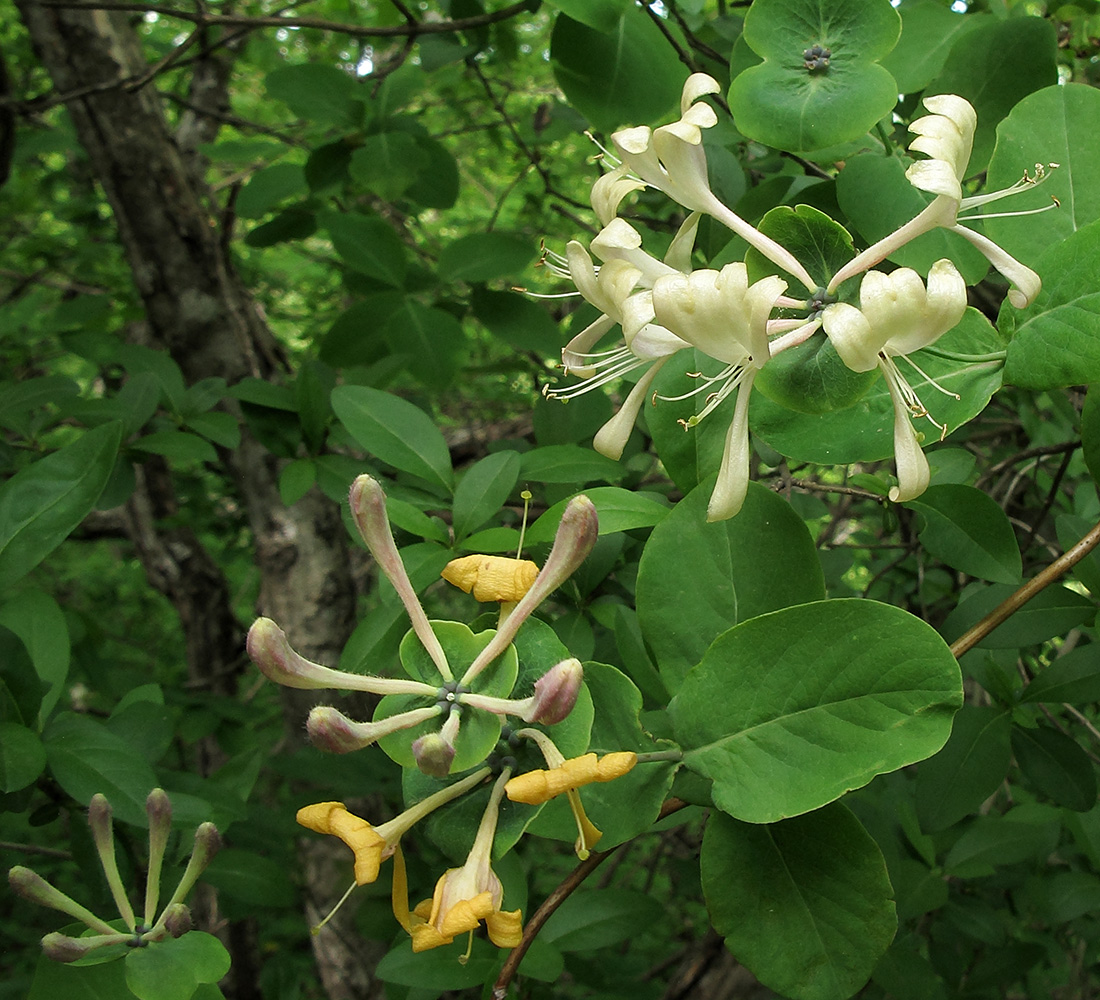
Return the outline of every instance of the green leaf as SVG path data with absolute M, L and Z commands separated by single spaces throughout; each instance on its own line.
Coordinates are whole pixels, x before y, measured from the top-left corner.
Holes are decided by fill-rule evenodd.
M 765 62 L 746 69 L 733 80 L 729 95 L 730 109 L 742 134 L 765 144 L 792 151 L 813 151 L 859 138 L 890 112 L 897 100 L 898 88 L 891 74 L 876 63 L 895 46 L 901 29 L 901 19 L 888 0 L 756 0 L 745 19 L 744 40 Z M 816 44 L 831 51 L 828 68 L 807 70 L 802 53 Z
M 489 455 L 472 466 L 460 479 L 454 493 L 453 514 L 453 527 L 456 541 L 462 540 L 499 512 L 514 488 L 519 477 L 521 464 L 519 455 L 511 451 L 503 451 Z
M 121 437 L 121 424 L 113 422 L 89 431 L 70 444 L 23 469 L 0 486 L 0 589 L 10 587 L 52 552 L 93 509 L 112 473 Z
M 897 46 L 881 60 L 883 66 L 894 76 L 901 94 L 912 94 L 921 91 L 942 69 L 952 47 L 958 39 L 991 19 L 989 14 L 968 12 L 962 15 L 933 0 L 905 0 L 899 11 L 902 21 L 902 31 Z
M 410 940 L 406 937 L 378 962 L 375 973 L 380 980 L 425 991 L 437 992 L 472 988 L 489 981 L 498 962 L 498 950 L 485 941 L 474 938 L 470 959 L 461 961 L 467 945 L 466 935 L 461 940 L 423 953 L 413 954 Z
M 837 199 L 848 220 L 869 245 L 889 235 L 923 211 L 932 198 L 914 187 L 905 176 L 905 171 L 913 161 L 904 155 L 885 156 L 880 152 L 867 152 L 848 159 L 837 177 Z M 983 254 L 963 237 L 938 227 L 902 245 L 887 258 L 893 263 L 916 270 L 924 280 L 933 264 L 944 257 L 954 262 L 968 284 L 975 284 L 988 274 L 989 263 Z M 862 279 L 862 275 L 841 287 L 854 289 Z
M 145 800 L 150 790 L 158 785 L 157 778 L 146 760 L 128 743 L 112 733 L 103 725 L 88 717 L 68 712 L 55 716 L 43 735 L 48 762 L 54 777 L 64 790 L 80 803 L 87 805 L 97 792 L 107 796 L 117 819 L 139 826 L 147 826 Z
M 1055 197 L 1060 207 L 1025 218 L 991 218 L 982 224 L 986 234 L 1015 257 L 1027 263 L 1078 230 L 1100 218 L 1100 195 L 1093 180 L 1100 171 L 1100 94 L 1094 87 L 1073 83 L 1045 88 L 1025 97 L 997 127 L 997 143 L 989 164 L 985 190 L 1001 190 L 1019 181 L 1024 170 L 1034 172 L 1034 164 L 1058 163 L 1048 179 L 1033 190 L 1026 190 L 989 211 L 1021 211 L 1049 207 Z
M 1004 649 L 1033 645 L 1063 634 L 1095 617 L 1097 608 L 1090 599 L 1064 587 L 1055 585 L 1044 589 L 978 643 L 979 648 Z M 1013 585 L 994 584 L 968 593 L 946 619 L 941 629 L 947 641 L 954 641 L 1016 591 Z
M 345 127 L 354 127 L 362 121 L 363 105 L 355 100 L 357 85 L 355 78 L 347 72 L 330 65 L 316 62 L 281 67 L 266 75 L 265 84 L 268 95 L 284 102 L 296 116 L 312 122 Z
M 217 463 L 218 459 L 217 452 L 210 443 L 197 435 L 175 430 L 166 430 L 150 433 L 129 444 L 134 449 L 160 455 L 180 463 L 202 462 Z
M 245 235 L 244 241 L 247 246 L 261 248 L 275 245 L 281 242 L 306 239 L 317 231 L 317 220 L 314 212 L 300 207 L 290 207 L 263 224 L 255 227 Z
M 497 338 L 518 351 L 526 351 L 548 356 L 556 354 L 560 349 L 560 340 L 557 327 L 544 307 L 520 294 L 507 291 L 494 291 L 480 286 L 474 288 L 471 298 L 471 309 L 478 320 Z
M 40 705 L 38 716 L 39 726 L 43 725 L 57 702 L 67 677 L 70 663 L 70 641 L 67 621 L 60 607 L 53 597 L 38 589 L 24 589 L 0 607 L 0 624 L 8 628 L 20 638 L 26 648 L 39 680 L 47 686 Z
M 351 156 L 348 168 L 351 178 L 384 200 L 391 201 L 396 199 L 412 185 L 427 164 L 427 156 L 413 136 L 401 131 L 390 131 L 367 136 Z
M 407 267 L 406 252 L 403 244 L 391 226 L 380 218 L 354 213 L 342 213 L 327 211 L 318 216 L 319 224 L 328 231 L 336 251 L 344 262 L 354 270 L 392 286 L 401 287 L 405 278 Z
M 411 297 L 389 317 L 382 330 L 382 335 L 393 353 L 403 359 L 408 370 L 428 386 L 443 390 L 450 386 L 457 370 L 466 342 L 466 336 L 462 326 L 452 314 L 441 309 L 425 306 Z
M 239 422 L 231 414 L 218 411 L 200 413 L 187 419 L 186 426 L 218 445 L 232 450 L 239 447 L 241 438 Z
M 1021 582 L 1022 560 L 1012 527 L 1001 507 L 986 494 L 970 486 L 947 484 L 929 487 L 919 498 L 903 505 L 918 512 L 924 518 L 924 526 L 919 532 L 921 543 L 931 555 L 958 571 L 997 583 L 1016 584 Z
M 1003 19 L 991 19 L 958 39 L 952 48 L 942 70 L 926 89 L 927 94 L 955 94 L 968 100 L 977 112 L 977 124 L 972 151 L 966 175 L 971 176 L 985 169 L 993 152 L 996 126 L 1022 98 L 1035 91 L 1057 83 L 1057 37 L 1054 25 L 1040 17 L 1023 16 Z
M 339 367 L 375 363 L 385 356 L 389 348 L 382 335 L 385 324 L 407 301 L 403 292 L 389 290 L 370 295 L 349 307 L 337 317 L 324 336 L 320 349 L 320 360 L 328 364 Z
M 454 205 L 459 195 L 460 181 L 457 161 L 443 144 L 427 136 L 415 135 L 419 149 L 425 158 L 425 164 L 405 192 L 405 197 L 426 208 L 447 209 Z
M 824 579 L 813 541 L 803 521 L 783 499 L 758 484 L 750 483 L 744 506 L 738 516 L 721 522 L 707 522 L 704 517 L 712 485 L 707 482 L 693 491 L 654 530 L 644 550 L 639 567 L 636 598 L 639 621 L 666 685 L 674 691 L 692 666 L 699 662 L 717 636 L 740 622 L 784 607 L 824 599 Z
M 303 497 L 314 484 L 316 480 L 316 467 L 311 459 L 295 459 L 281 470 L 279 478 L 279 492 L 282 503 L 287 507 L 291 506 Z
M 761 220 L 758 229 L 780 243 L 798 258 L 821 287 L 825 286 L 834 274 L 854 256 L 851 236 L 844 228 L 823 213 L 808 205 L 800 205 L 794 208 L 784 204 L 770 210 Z M 750 282 L 775 273 L 775 266 L 755 248 L 750 248 L 745 257 Z M 803 294 L 797 285 L 790 290 L 793 295 Z M 817 289 L 809 288 L 806 292 L 813 293 Z
M 570 104 L 602 132 L 611 132 L 620 126 L 658 122 L 676 107 L 684 79 L 683 68 L 658 28 L 634 4 L 625 5 L 614 24 L 606 23 L 600 16 L 601 28 L 592 27 L 560 14 L 555 23 L 551 39 L 551 56 L 555 77 Z
M 1100 644 L 1092 643 L 1076 648 L 1057 658 L 1026 686 L 1020 696 L 1022 702 L 1066 703 L 1083 706 L 1100 700 Z
M 41 741 L 36 732 L 16 723 L 0 721 L 0 792 L 13 792 L 24 788 L 37 779 L 46 766 L 46 754 Z
M 662 498 L 655 494 L 631 491 L 616 487 L 597 487 L 583 492 L 597 508 L 600 535 L 653 526 L 669 515 L 670 509 Z M 535 544 L 552 541 L 555 536 L 563 513 L 571 497 L 554 504 L 528 530 L 526 537 L 527 544 Z
M 141 1000 L 189 1000 L 201 984 L 218 982 L 229 970 L 231 962 L 230 955 L 215 936 L 199 931 L 192 931 L 178 938 L 170 938 L 148 947 L 130 950 L 125 959 L 126 982 L 131 992 Z
M 540 933 L 540 937 L 561 951 L 590 951 L 607 948 L 641 934 L 661 923 L 664 917 L 663 906 L 652 895 L 624 889 L 602 889 L 598 890 L 583 890 L 573 893 L 553 912 Z
M 527 239 L 496 232 L 468 234 L 447 244 L 439 255 L 438 270 L 440 279 L 445 282 L 463 281 L 470 282 L 482 282 L 517 274 L 525 271 L 535 257 L 537 247 Z
M 458 774 L 482 763 L 493 750 L 501 734 L 501 717 L 488 712 L 464 712 L 461 726 L 454 742 L 455 752 L 450 774 Z M 432 628 L 439 638 L 454 677 L 458 679 L 495 634 L 495 629 L 474 633 L 463 623 L 448 621 L 432 621 Z M 512 692 L 519 670 L 516 649 L 513 644 L 477 676 L 470 687 L 478 694 L 507 698 Z M 378 745 L 396 762 L 405 768 L 416 768 L 416 762 L 410 745 L 421 736 L 439 731 L 444 716 L 440 715 L 415 726 L 381 738 Z M 441 685 L 444 680 L 415 633 L 410 630 L 400 645 L 401 662 L 409 676 L 433 685 Z M 416 708 L 429 707 L 435 700 L 415 695 L 388 695 L 382 698 L 374 715 L 376 722 Z
M 520 475 L 523 480 L 544 483 L 584 483 L 595 481 L 615 482 L 623 478 L 624 472 L 622 465 L 586 447 L 569 444 L 538 447 L 520 455 L 522 465 Z
M 900 609 L 861 599 L 822 601 L 791 607 L 745 621 L 720 635 L 685 680 L 669 708 L 677 741 L 685 748 L 684 765 L 712 780 L 715 806 L 746 822 L 765 823 L 811 811 L 887 772 L 928 757 L 942 747 L 950 734 L 951 717 L 962 702 L 961 678 L 956 660 L 934 629 Z
M 1006 382 L 1028 389 L 1048 389 L 1100 381 L 1100 291 L 1097 287 L 1092 262 L 1100 252 L 1100 220 L 1082 228 L 1043 254 L 1034 265 L 1044 284 L 1034 302 L 1021 312 L 1004 301 L 997 325 L 1011 337 L 1004 375 Z
M 845 409 L 821 414 L 811 421 L 755 392 L 750 407 L 750 420 L 753 431 L 775 450 L 792 459 L 823 464 L 843 464 L 884 459 L 893 455 L 893 406 L 885 379 L 877 379 L 858 401 Z M 911 355 L 915 364 L 940 386 L 961 397 L 957 400 L 936 390 L 924 376 L 909 374 L 910 383 L 938 422 L 954 430 L 980 413 L 1000 386 L 1003 364 L 995 355 L 1005 347 L 999 335 L 979 311 L 968 307 L 961 323 L 929 348 Z M 929 442 L 937 432 L 930 424 L 914 426 Z M 969 355 L 975 360 L 963 361 L 944 356 L 941 352 Z M 665 366 L 666 370 L 679 363 L 676 357 Z
M 1010 727 L 1008 715 L 995 707 L 966 705 L 956 714 L 949 740 L 939 753 L 921 764 L 917 771 L 916 801 L 921 827 L 928 832 L 943 830 L 977 809 L 999 786 L 1007 773 L 1010 761 Z
M 305 174 L 301 165 L 288 163 L 278 163 L 255 172 L 241 190 L 234 205 L 237 215 L 244 219 L 260 219 L 283 202 L 305 192 L 307 188 Z
M 34 978 L 27 1000 L 106 1000 L 130 1000 L 133 996 L 126 983 L 124 963 L 116 961 L 103 964 L 82 966 L 64 965 L 53 961 L 42 955 L 38 960 Z
M 1037 821 L 1026 813 L 1026 807 L 1013 809 L 1003 815 L 977 816 L 950 849 L 944 862 L 944 870 L 949 875 L 961 878 L 973 878 L 993 874 L 996 868 L 1018 863 L 1025 860 L 1045 858 L 1056 848 L 1061 827 L 1057 822 Z
M 712 922 L 734 956 L 768 987 L 795 1000 L 845 1000 L 862 986 L 893 938 L 897 923 L 890 882 L 883 857 L 876 843 L 849 810 L 838 803 L 809 814 L 767 826 L 749 825 L 715 812 L 707 823 L 700 860 L 702 886 Z
M 600 32 L 615 31 L 624 12 L 631 4 L 623 0 L 551 0 L 550 5 L 572 19 Z
M 1042 726 L 1032 729 L 1014 725 L 1011 735 L 1012 752 L 1022 773 L 1034 786 L 1037 793 L 1057 805 L 1080 812 L 1090 810 L 1097 802 L 1097 783 L 1094 765 L 1086 753 L 1073 738 L 1053 728 Z
M 356 441 L 380 460 L 400 470 L 420 477 L 450 493 L 454 482 L 449 451 L 441 433 L 432 421 L 422 410 L 397 396 L 364 386 L 344 385 L 334 389 L 331 396 L 333 408 L 337 417 Z
M 273 859 L 245 850 L 222 847 L 201 877 L 220 891 L 250 906 L 258 906 L 283 908 L 293 906 L 296 899 L 295 888 L 285 868 Z

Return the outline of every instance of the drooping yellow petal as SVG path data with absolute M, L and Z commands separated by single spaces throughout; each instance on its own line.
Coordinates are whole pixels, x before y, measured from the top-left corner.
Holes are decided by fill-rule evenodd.
M 348 812 L 342 802 L 325 802 L 304 807 L 298 811 L 296 818 L 298 823 L 316 832 L 337 836 L 355 853 L 354 874 L 358 886 L 377 881 L 381 862 L 388 846 L 385 838 L 378 834 L 368 822 Z
M 575 852 L 580 860 L 586 860 L 590 853 L 591 848 L 595 846 L 604 835 L 588 818 L 581 801 L 579 792 L 574 789 L 567 792 L 566 795 L 578 829 L 578 837 L 574 844 Z
M 476 929 L 479 923 L 495 911 L 491 892 L 485 891 L 472 898 L 457 901 L 442 917 L 439 927 L 440 931 L 444 936 L 453 938 L 458 935 Z
M 495 911 L 484 917 L 490 939 L 495 946 L 502 948 L 514 948 L 518 946 L 522 938 L 522 912 L 518 909 L 513 911 Z
M 607 782 L 626 774 L 633 768 L 638 756 L 632 752 L 614 752 L 599 758 L 593 753 L 567 760 L 557 767 L 530 771 L 509 780 L 505 788 L 509 800 L 534 805 L 540 804 L 562 793 L 595 782 Z

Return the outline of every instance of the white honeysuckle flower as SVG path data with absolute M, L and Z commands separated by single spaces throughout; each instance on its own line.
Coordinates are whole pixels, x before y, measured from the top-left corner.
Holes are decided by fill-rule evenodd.
M 926 154 L 930 159 L 915 162 L 906 171 L 906 176 L 914 187 L 936 195 L 935 199 L 911 221 L 865 250 L 841 269 L 829 283 L 827 291 L 832 293 L 845 281 L 880 262 L 917 236 L 936 228 L 942 228 L 961 236 L 973 244 L 1010 283 L 1008 299 L 1016 308 L 1024 308 L 1034 300 L 1041 287 L 1039 276 L 986 237 L 959 223 L 959 212 L 978 207 L 1033 187 L 1050 176 L 1046 168 L 1056 168 L 1058 164 L 1036 164 L 1034 176 L 1025 172 L 1021 180 L 1007 189 L 963 198 L 962 185 L 971 153 L 977 121 L 975 110 L 966 100 L 955 95 L 936 95 L 924 98 L 925 107 L 934 113 L 915 120 L 909 127 L 918 136 L 910 144 L 910 150 Z
M 726 366 L 717 375 L 705 378 L 689 396 L 717 385 L 709 394 L 702 410 L 685 423 L 688 428 L 697 424 L 736 389 L 738 394 L 715 489 L 708 506 L 708 521 L 729 519 L 740 511 L 746 495 L 750 469 L 748 405 L 755 374 L 771 356 L 768 338 L 768 318 L 788 284 L 777 276 L 769 276 L 749 285 L 746 265 L 738 262 L 726 266 L 720 271 L 706 269 L 663 277 L 655 283 L 651 296 L 658 324 Z
M 629 176 L 625 164 L 621 164 L 609 172 L 603 175 L 594 183 L 590 193 L 590 202 L 595 213 L 600 220 L 602 226 L 606 226 L 616 217 L 619 205 L 624 198 L 635 191 L 642 190 L 646 187 L 645 182 Z
M 767 322 L 776 300 L 787 289 L 787 282 L 777 276 L 769 276 L 749 286 L 746 264 L 738 262 L 729 264 L 721 270 L 699 269 L 687 274 L 675 273 L 660 278 L 654 283 L 652 295 L 655 317 L 659 324 L 715 359 L 728 364 L 747 355 L 749 363 L 759 366 L 770 356 L 767 335 Z
M 879 366 L 887 382 L 895 412 L 894 447 L 899 485 L 891 490 L 889 499 L 898 502 L 912 499 L 924 492 L 929 480 L 929 467 L 910 417 L 926 417 L 946 435 L 946 427 L 936 424 L 893 360 L 929 346 L 960 322 L 967 306 L 965 282 L 951 261 L 942 258 L 931 267 L 926 286 L 914 270 L 902 267 L 889 274 L 873 271 L 867 272 L 860 287 L 860 309 L 843 302 L 827 306 L 822 313 L 823 328 L 841 359 L 853 371 L 864 372 Z
M 653 322 L 651 286 L 658 279 L 680 273 L 672 262 L 688 269 L 699 218 L 695 213 L 687 218 L 673 240 L 663 263 L 643 250 L 641 234 L 622 219 L 613 219 L 592 242 L 593 251 L 603 262 L 597 267 L 584 247 L 575 240 L 568 245 L 564 266 L 548 254 L 547 264 L 555 273 L 570 277 L 583 297 L 603 314 L 569 341 L 561 355 L 565 370 L 585 377 L 581 383 L 559 389 L 543 388 L 547 397 L 568 400 L 646 366 L 650 369 L 637 381 L 620 409 L 595 436 L 594 448 L 605 456 L 618 461 L 655 376 L 668 357 L 689 346 L 685 341 Z M 624 344 L 606 351 L 592 352 L 596 344 L 617 324 L 623 326 Z
M 781 268 L 798 279 L 811 293 L 817 289 L 817 285 L 800 262 L 787 250 L 742 219 L 715 196 L 709 186 L 707 162 L 702 142 L 702 130 L 717 124 L 717 115 L 710 106 L 699 100 L 706 95 L 720 92 L 721 88 L 717 81 L 705 74 L 697 73 L 688 78 L 682 92 L 680 121 L 654 129 L 647 126 L 637 126 L 618 131 L 611 137 L 617 156 L 632 174 L 648 185 L 658 189 L 689 210 L 709 215 L 721 222 Z

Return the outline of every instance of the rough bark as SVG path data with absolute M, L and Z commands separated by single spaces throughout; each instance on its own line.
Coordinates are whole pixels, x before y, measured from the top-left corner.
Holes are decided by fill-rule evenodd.
M 50 9 L 32 0 L 17 0 L 17 8 L 57 92 L 76 95 L 66 102 L 81 141 L 112 210 L 147 315 L 148 345 L 169 351 L 189 382 L 216 375 L 232 383 L 247 375 L 277 377 L 283 366 L 283 353 L 250 296 L 235 275 L 209 210 L 215 202 L 170 130 L 153 84 L 134 86 L 149 74 L 138 39 L 123 15 L 107 11 Z M 315 491 L 288 510 L 282 506 L 277 489 L 278 462 L 245 431 L 241 446 L 225 459 L 253 530 L 261 581 L 260 612 L 278 620 L 306 656 L 333 664 L 354 623 L 355 590 L 350 575 L 343 527 L 334 505 Z M 166 582 L 190 610 L 183 616 L 192 664 L 214 683 L 240 651 L 241 633 L 229 636 L 222 613 L 213 624 L 198 598 L 210 565 L 197 557 L 168 561 Z M 353 914 L 338 915 L 334 932 L 316 939 L 319 969 L 328 997 L 364 1000 L 380 993 L 371 973 L 376 957 L 357 943 L 347 924 Z M 173 542 L 146 534 L 147 554 L 154 563 Z M 131 521 L 138 539 L 150 522 L 135 507 Z M 242 998 L 251 995 L 243 982 L 235 992 Z

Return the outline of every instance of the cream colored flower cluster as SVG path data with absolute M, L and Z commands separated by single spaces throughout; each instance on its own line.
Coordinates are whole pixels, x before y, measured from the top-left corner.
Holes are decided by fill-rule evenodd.
M 595 435 L 594 448 L 618 460 L 645 399 L 680 399 L 702 393 L 706 402 L 685 425 L 693 427 L 736 390 L 737 397 L 716 484 L 708 509 L 708 521 L 727 519 L 740 511 L 747 491 L 750 460 L 748 402 L 755 375 L 772 357 L 823 330 L 846 365 L 857 373 L 879 368 L 887 381 L 895 412 L 894 436 L 898 483 L 889 496 L 896 502 L 915 498 L 927 487 L 930 471 L 911 418 L 931 417 L 893 360 L 929 346 L 960 322 L 967 303 L 965 282 L 950 259 L 937 260 L 925 281 L 908 267 L 885 273 L 870 269 L 920 234 L 940 227 L 970 240 L 1010 282 L 1009 301 L 1021 309 L 1038 295 L 1040 278 L 987 238 L 959 223 L 958 213 L 1031 186 L 1045 176 L 1042 166 L 1008 190 L 965 199 L 962 190 L 977 118 L 969 103 L 953 94 L 924 98 L 930 114 L 913 122 L 911 150 L 928 155 L 906 171 L 912 185 L 937 196 L 921 213 L 889 236 L 861 252 L 820 288 L 792 253 L 748 223 L 720 201 L 710 189 L 701 131 L 718 123 L 715 111 L 701 99 L 721 88 L 706 74 L 693 74 L 684 85 L 679 121 L 653 130 L 643 125 L 614 132 L 606 159 L 613 167 L 593 185 L 590 202 L 603 227 L 587 249 L 578 241 L 569 242 L 564 256 L 548 254 L 544 262 L 556 273 L 571 280 L 582 297 L 600 312 L 600 317 L 574 337 L 562 352 L 563 367 L 584 380 L 569 386 L 543 389 L 546 396 L 566 400 L 639 369 L 645 369 L 612 419 Z M 644 251 L 641 233 L 618 215 L 623 198 L 645 187 L 659 189 L 690 212 L 661 261 Z M 776 266 L 778 272 L 749 284 L 745 263 L 730 263 L 720 270 L 692 268 L 693 243 L 702 214 L 721 222 Z M 696 376 L 696 387 L 680 397 L 659 397 L 651 391 L 654 379 L 670 357 L 690 346 L 709 356 L 721 367 L 713 374 Z M 861 273 L 858 306 L 836 300 L 840 285 Z M 617 325 L 623 330 L 621 347 L 596 351 L 598 344 Z M 805 312 L 803 319 L 771 319 L 776 308 Z M 806 290 L 797 299 L 786 296 L 790 278 Z

